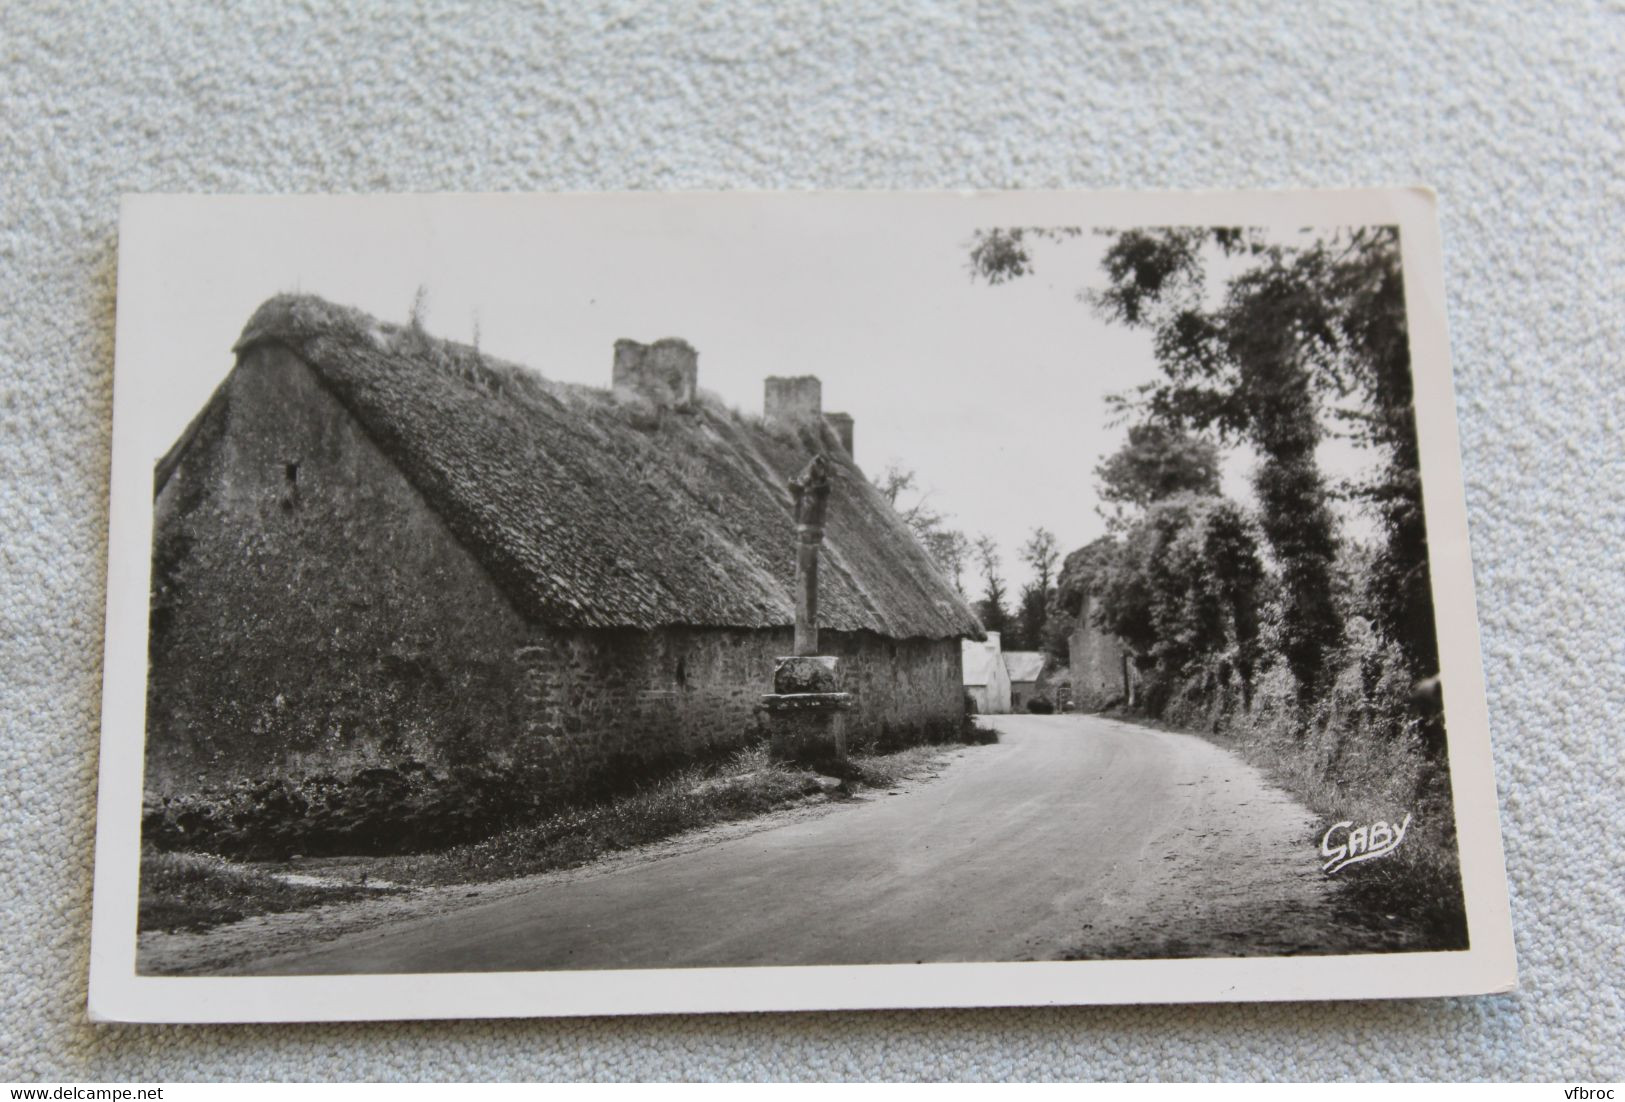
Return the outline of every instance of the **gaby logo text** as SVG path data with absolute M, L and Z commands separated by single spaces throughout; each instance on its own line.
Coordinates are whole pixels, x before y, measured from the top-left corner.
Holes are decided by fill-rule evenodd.
M 1328 874 L 1334 874 L 1348 865 L 1384 856 L 1396 850 L 1404 838 L 1413 817 L 1408 812 L 1402 822 L 1393 826 L 1382 820 L 1355 828 L 1353 821 L 1343 821 L 1333 824 L 1324 835 L 1320 847 L 1320 854 L 1327 859 L 1323 865 L 1323 871 Z

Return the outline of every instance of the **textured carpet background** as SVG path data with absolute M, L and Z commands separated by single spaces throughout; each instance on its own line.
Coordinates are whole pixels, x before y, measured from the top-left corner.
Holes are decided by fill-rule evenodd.
M 1557 3 L 1376 6 L 1361 0 L 1269 7 L 1131 2 L 1064 11 L 1051 4 L 913 5 L 897 0 L 842 6 L 434 5 L 415 10 L 311 4 L 47 4 L 25 0 L 0 6 L 0 529 L 4 534 L 0 741 L 5 757 L 0 1076 L 114 1080 L 243 1077 L 1622 1077 L 1625 864 L 1617 851 L 1625 697 L 1625 366 L 1622 8 Z M 127 191 L 1275 186 L 1430 182 L 1441 191 L 1450 315 L 1488 687 L 1523 985 L 1513 997 L 1415 1003 L 884 1013 L 255 1028 L 92 1028 L 84 1018 L 101 650 L 117 197 Z

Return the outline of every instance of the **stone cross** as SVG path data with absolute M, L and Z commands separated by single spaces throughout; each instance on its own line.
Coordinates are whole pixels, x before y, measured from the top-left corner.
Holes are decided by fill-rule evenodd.
M 798 538 L 796 581 L 796 615 L 793 654 L 797 656 L 813 656 L 818 654 L 817 590 L 820 546 L 823 540 L 830 485 L 825 457 L 817 454 L 800 473 L 788 480 L 794 499 Z
M 791 760 L 827 771 L 838 770 L 846 758 L 847 713 L 856 706 L 852 695 L 843 691 L 839 657 L 818 655 L 817 586 L 819 551 L 823 538 L 830 486 L 828 462 L 819 454 L 789 482 L 794 498 L 797 529 L 796 610 L 794 654 L 775 659 L 772 692 L 761 698 L 770 720 L 770 753 L 779 760 Z

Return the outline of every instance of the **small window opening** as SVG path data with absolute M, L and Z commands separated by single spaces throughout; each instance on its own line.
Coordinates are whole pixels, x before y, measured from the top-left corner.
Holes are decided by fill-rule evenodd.
M 298 484 L 299 461 L 293 461 L 284 463 L 285 490 L 280 503 L 282 509 L 290 513 L 299 507 L 301 503 L 301 494 Z
M 681 688 L 686 686 L 686 662 L 684 658 L 679 658 L 676 664 L 674 678 L 676 685 Z

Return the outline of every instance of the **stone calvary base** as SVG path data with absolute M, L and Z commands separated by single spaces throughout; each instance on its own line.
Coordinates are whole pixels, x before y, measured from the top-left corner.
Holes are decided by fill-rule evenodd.
M 615 343 L 609 389 L 557 383 L 474 350 L 307 296 L 278 296 L 255 312 L 236 345 L 236 366 L 156 469 L 144 827 L 148 842 L 252 855 L 395 850 L 474 837 L 515 813 L 543 811 L 766 739 L 776 659 L 796 651 L 797 514 L 789 480 L 823 455 L 829 495 L 817 592 L 818 654 L 838 658 L 847 742 L 884 747 L 943 736 L 963 722 L 961 639 L 982 637 L 980 623 L 852 459 L 852 418 L 823 412 L 817 378 L 767 378 L 761 418 L 732 411 L 698 388 L 696 351 L 680 340 Z

